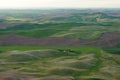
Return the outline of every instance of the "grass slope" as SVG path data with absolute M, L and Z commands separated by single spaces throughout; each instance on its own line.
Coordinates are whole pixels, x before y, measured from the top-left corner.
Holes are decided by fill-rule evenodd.
M 31 37 L 43 38 L 44 37 L 61 37 L 76 38 L 90 39 L 94 39 L 100 37 L 101 35 L 102 34 L 108 32 L 119 32 L 120 28 L 120 27 L 118 27 L 119 24 L 115 26 L 114 25 L 110 26 L 101 26 L 98 24 L 87 24 L 89 25 L 83 24 L 81 26 L 81 23 L 77 24 L 71 23 L 61 24 L 61 23 L 59 24 L 41 24 L 43 25 L 39 24 L 26 24 L 18 25 L 14 27 L 10 27 L 4 30 L 2 30 L 0 31 L 0 35 L 14 34 L 26 36 Z
M 4 47 L 0 47 L 0 52 L 1 50 L 0 57 L 0 73 L 7 73 L 16 72 L 22 74 L 28 75 L 29 76 L 33 76 L 37 78 L 43 78 L 48 80 L 51 78 L 55 78 L 60 79 L 61 77 L 68 78 L 64 80 L 66 80 L 70 78 L 70 80 L 119 80 L 120 78 L 119 76 L 120 72 L 120 55 L 118 54 L 109 53 L 100 48 L 90 47 L 32 47 L 22 46 L 6 47 L 2 46 Z
M 0 24 L 0 31 L 0 35 L 14 34 L 26 36 L 31 37 L 43 38 L 44 37 L 63 37 L 74 38 L 93 39 L 97 38 L 101 36 L 101 34 L 108 32 L 120 32 L 120 26 L 119 28 L 120 22 L 120 10 L 118 9 L 115 10 L 111 9 L 107 9 L 103 10 L 99 9 L 93 10 L 73 10 L 75 9 L 65 10 L 64 9 L 62 10 L 25 10 L 9 10 L 8 9 L 9 13 L 5 10 L 1 10 L 1 12 L 0 23 L 7 24 L 7 23 L 11 24 L 13 23 L 17 25 L 13 26 L 10 26 L 12 25 L 6 27 L 5 25 Z M 5 26 L 5 30 L 4 28 Z

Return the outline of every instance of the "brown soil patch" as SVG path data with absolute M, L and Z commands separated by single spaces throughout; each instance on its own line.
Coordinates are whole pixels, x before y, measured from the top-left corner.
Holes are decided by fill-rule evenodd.
M 50 38 L 32 38 L 16 35 L 8 35 L 0 36 L 0 46 L 91 46 L 106 47 L 115 47 L 119 42 L 120 44 L 120 33 L 114 32 L 109 32 L 104 34 L 101 36 L 101 37 L 95 40 L 79 39 L 75 38 L 77 39 L 73 38 L 65 38 L 61 37 L 55 38 L 54 37 Z

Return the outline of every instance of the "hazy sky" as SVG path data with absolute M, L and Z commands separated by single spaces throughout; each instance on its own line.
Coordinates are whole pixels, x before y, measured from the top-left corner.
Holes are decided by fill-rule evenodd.
M 103 7 L 108 8 L 120 8 L 120 0 L 0 0 L 0 8 L 105 8 Z

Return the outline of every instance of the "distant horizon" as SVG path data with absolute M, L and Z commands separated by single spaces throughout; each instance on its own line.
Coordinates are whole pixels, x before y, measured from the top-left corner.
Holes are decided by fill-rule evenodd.
M 17 10 L 23 10 L 30 9 L 31 11 L 31 9 L 35 10 L 35 9 L 39 10 L 43 9 L 41 10 L 52 9 L 120 9 L 120 7 L 113 7 L 109 8 L 105 7 L 100 8 L 102 7 L 98 8 L 0 8 L 0 10 L 6 10 L 10 9 Z
M 52 10 L 57 9 L 58 10 L 63 9 L 67 9 L 67 10 L 71 9 L 75 9 L 79 10 L 79 9 L 83 10 L 88 9 L 120 9 L 120 8 L 0 8 L 0 10 Z
M 120 1 L 118 0 L 2 0 L 4 1 L 0 1 L 0 9 L 57 9 L 55 8 L 59 9 L 62 8 L 66 9 L 75 8 L 120 8 Z

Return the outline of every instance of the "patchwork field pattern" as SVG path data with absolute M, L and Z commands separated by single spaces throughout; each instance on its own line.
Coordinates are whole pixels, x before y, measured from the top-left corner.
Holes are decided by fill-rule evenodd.
M 120 80 L 120 9 L 58 9 L 50 9 L 46 10 L 0 10 L 0 80 Z

